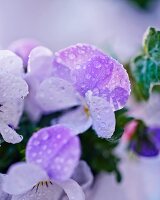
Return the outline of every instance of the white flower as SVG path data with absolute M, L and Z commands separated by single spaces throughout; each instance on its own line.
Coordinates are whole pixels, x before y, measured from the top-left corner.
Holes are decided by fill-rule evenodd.
M 16 133 L 17 132 L 13 129 L 17 127 L 21 115 L 23 110 L 23 101 L 24 97 L 28 94 L 28 88 L 27 84 L 23 79 L 23 68 L 22 61 L 20 58 L 10 51 L 6 50 L 1 50 L 0 53 L 0 132 L 4 140 L 9 143 L 17 143 L 21 141 L 22 137 Z

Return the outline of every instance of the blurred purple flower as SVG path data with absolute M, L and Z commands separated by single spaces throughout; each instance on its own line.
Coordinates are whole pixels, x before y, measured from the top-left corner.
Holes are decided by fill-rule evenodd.
M 160 128 L 153 127 L 151 128 L 147 128 L 144 132 L 140 138 L 136 139 L 131 139 L 129 146 L 130 150 L 131 149 L 139 155 L 141 156 L 150 157 L 157 156 L 159 154 L 160 150 Z
M 27 66 L 29 54 L 30 54 L 31 50 L 37 46 L 39 46 L 39 42 L 35 40 L 31 39 L 27 39 L 27 38 L 25 39 L 20 39 L 13 42 L 8 48 L 10 50 L 16 54 L 20 57 L 21 57 L 23 61 L 23 65 L 26 69 Z
M 1 70 L 0 79 L 0 91 L 1 95 L 0 100 L 0 132 L 4 140 L 9 143 L 17 143 L 21 141 L 22 137 L 16 133 L 14 129 L 15 127 L 16 129 L 23 110 L 23 99 L 28 93 L 28 88 L 27 84 L 23 79 L 23 69 L 22 60 L 16 55 L 10 51 L 6 50 L 1 50 L 0 53 L 0 72 Z
M 33 91 L 34 101 L 40 111 L 47 112 L 59 111 L 77 106 L 80 106 L 73 111 L 67 113 L 58 119 L 58 123 L 64 124 L 77 131 L 77 133 L 81 133 L 88 129 L 92 125 L 95 130 L 100 137 L 108 138 L 112 136 L 115 128 L 115 120 L 114 111 L 123 108 L 127 101 L 130 91 L 130 85 L 128 75 L 123 66 L 113 59 L 91 45 L 83 44 L 77 44 L 55 53 L 55 57 L 53 61 L 51 52 L 43 47 L 37 47 L 30 53 L 29 65 L 28 84 L 31 79 L 31 74 L 36 83 L 31 84 L 33 89 L 33 85 L 37 85 L 34 91 Z M 31 107 L 33 107 L 34 111 L 30 109 L 31 116 L 36 114 L 35 110 L 36 106 L 34 106 L 33 99 L 32 97 L 27 104 Z M 46 58 L 46 52 L 50 55 Z M 38 120 L 39 115 L 34 118 Z M 40 53 L 35 54 L 33 53 L 37 51 Z
M 69 129 L 65 127 L 60 125 L 50 127 L 41 129 L 32 136 L 29 141 L 27 145 L 26 152 L 26 163 L 19 163 L 12 166 L 9 170 L 3 182 L 3 190 L 7 193 L 12 195 L 12 199 L 17 200 L 23 199 L 30 200 L 42 199 L 51 200 L 56 199 L 54 200 L 62 199 L 64 196 L 63 190 L 70 200 L 85 200 L 84 192 L 81 190 L 91 184 L 93 178 L 89 169 L 87 165 L 83 162 L 79 163 L 80 153 L 80 145 L 78 137 Z M 79 181 L 82 186 L 81 188 L 76 181 L 72 179 Z M 69 178 L 73 175 L 73 179 Z M 83 175 L 83 177 L 79 176 Z

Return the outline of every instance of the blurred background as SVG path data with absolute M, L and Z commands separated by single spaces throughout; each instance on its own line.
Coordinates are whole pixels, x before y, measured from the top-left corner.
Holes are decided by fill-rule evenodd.
M 0 43 L 3 48 L 6 47 L 14 40 L 25 37 L 35 38 L 40 41 L 45 45 L 49 47 L 54 51 L 75 43 L 80 42 L 92 43 L 102 48 L 125 63 L 139 48 L 142 36 L 147 27 L 150 26 L 160 27 L 160 5 L 159 0 L 16 0 L 12 1 L 8 0 L 0 0 Z

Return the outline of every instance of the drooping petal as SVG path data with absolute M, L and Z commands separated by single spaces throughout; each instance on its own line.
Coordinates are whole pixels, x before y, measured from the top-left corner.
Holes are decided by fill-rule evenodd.
M 148 136 L 153 143 L 157 148 L 159 151 L 160 149 L 160 128 L 156 127 L 152 127 L 148 128 L 147 132 L 148 130 Z
M 95 55 L 105 55 L 102 52 L 93 46 L 88 44 L 75 44 L 77 45 L 70 46 L 55 53 L 55 66 L 57 61 L 57 64 L 60 64 L 65 66 L 72 70 L 78 67 L 86 62 Z
M 75 181 L 71 179 L 61 182 L 57 182 L 57 184 L 61 187 L 62 187 L 66 194 L 69 200 L 85 200 L 85 195 L 82 189 L 79 184 Z
M 1 73 L 0 76 L 0 89 L 1 99 L 1 103 L 6 102 L 4 101 L 9 101 L 24 98 L 28 93 L 28 87 L 27 83 L 22 79 L 23 78 L 17 77 L 9 73 Z
M 34 134 L 30 139 L 27 145 L 26 152 L 26 158 L 28 162 L 37 164 L 47 171 L 48 174 L 50 178 L 58 180 L 65 180 L 69 178 L 72 174 L 74 170 L 78 163 L 80 155 L 80 145 L 78 137 L 75 134 L 72 130 L 64 126 L 60 125 L 55 125 L 57 126 L 47 127 L 49 128 L 44 128 Z
M 86 130 L 90 128 L 92 124 L 92 120 L 90 116 L 85 112 L 85 108 L 82 106 L 80 107 L 75 109 L 71 111 L 66 112 L 66 113 L 59 118 L 57 122 L 60 124 L 63 124 L 68 127 L 74 130 L 77 134 L 85 132 Z
M 8 50 L 0 50 L 0 70 L 2 72 L 0 73 L 5 72 L 11 73 L 15 75 L 21 76 L 23 72 L 23 66 L 22 59 L 12 52 Z
M 117 110 L 123 107 L 128 99 L 130 92 L 130 84 L 127 72 L 126 71 L 121 64 L 120 64 L 115 60 L 112 58 L 108 56 L 101 55 L 99 56 L 93 56 L 92 58 L 82 65 L 81 65 L 76 69 L 72 72 L 72 78 L 76 88 L 80 93 L 81 95 L 85 96 L 85 93 L 89 90 L 91 90 L 95 96 L 98 96 L 104 98 L 112 105 L 113 109 L 113 110 Z
M 26 200 L 56 200 L 60 199 L 61 196 L 63 191 L 61 187 L 59 187 L 56 183 L 49 181 L 43 181 L 45 182 L 41 182 L 38 184 L 32 189 L 24 194 L 20 195 L 14 195 L 12 198 L 12 200 L 23 200 L 21 199 Z
M 22 58 L 24 67 L 26 67 L 28 62 L 28 58 L 31 51 L 31 50 L 39 45 L 39 42 L 33 39 L 25 38 L 24 39 L 20 39 L 15 41 L 10 45 L 8 49 L 12 51 L 20 57 Z
M 76 181 L 83 189 L 84 190 L 86 190 L 90 188 L 93 182 L 93 175 L 90 168 L 86 162 L 84 161 L 80 161 L 79 164 L 75 170 L 73 176 L 72 174 L 72 179 Z
M 51 77 L 42 82 L 38 88 L 36 97 L 37 101 L 41 107 L 44 111 L 56 111 L 64 109 L 75 106 L 80 104 L 78 97 L 75 90 L 72 85 L 68 82 L 62 79 L 55 77 Z
M 92 96 L 92 92 L 90 90 L 86 95 L 87 104 L 88 104 L 91 117 L 92 117 L 93 125 L 93 127 L 99 137 L 105 138 L 109 138 L 113 135 L 115 128 L 115 116 L 111 106 L 106 100 L 100 97 L 94 96 Z
M 53 55 L 53 54 L 48 48 L 41 46 L 34 48 L 31 52 L 29 56 L 28 65 L 27 71 L 33 75 L 40 80 L 43 80 L 48 77 L 51 76 L 52 69 Z
M 3 185 L 3 190 L 8 193 L 13 195 L 17 195 L 22 194 L 30 190 L 35 186 L 41 181 L 45 181 L 48 180 L 48 177 L 45 171 L 43 170 L 38 166 L 33 164 L 25 163 L 17 163 L 19 164 L 12 165 L 9 170 L 6 177 L 5 177 Z
M 2 121 L 0 123 L 0 133 L 5 141 L 9 143 L 15 144 L 21 142 L 23 138 L 22 136 L 17 133 L 17 132 Z

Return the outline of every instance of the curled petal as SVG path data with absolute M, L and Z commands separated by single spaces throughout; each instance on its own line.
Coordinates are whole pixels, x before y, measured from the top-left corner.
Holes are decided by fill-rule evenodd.
M 36 97 L 37 101 L 41 107 L 44 111 L 56 111 L 79 105 L 80 101 L 79 103 L 78 95 L 76 95 L 76 92 L 72 85 L 68 82 L 62 79 L 58 78 L 51 77 L 42 82 L 38 88 Z
M 80 161 L 79 164 L 75 170 L 73 176 L 72 174 L 72 179 L 76 181 L 84 190 L 86 190 L 90 188 L 93 182 L 93 175 L 90 168 L 86 162 L 84 161 Z
M 67 112 L 58 119 L 58 123 L 61 124 L 63 124 L 68 127 L 74 130 L 77 134 L 85 132 L 86 130 L 90 128 L 92 124 L 92 120 L 90 116 L 85 112 L 85 108 L 82 106 L 81 107 L 74 109 L 76 110 L 69 111 Z
M 4 180 L 3 186 L 3 190 L 8 193 L 13 195 L 17 195 L 22 194 L 28 191 L 34 187 L 35 185 L 41 181 L 45 181 L 48 180 L 48 177 L 44 170 L 43 171 L 40 167 L 33 164 L 21 163 L 19 163 L 12 166 L 11 167 L 8 172 L 7 175 Z
M 15 144 L 21 142 L 23 138 L 22 136 L 18 134 L 15 130 L 9 127 L 8 125 L 1 121 L 0 124 L 0 133 L 5 141 L 9 143 Z
M 101 51 L 97 49 L 93 46 L 88 44 L 78 44 L 74 45 L 59 51 L 55 53 L 55 66 L 56 64 L 56 63 L 65 66 L 70 69 L 72 70 L 78 67 L 82 64 L 89 60 L 92 56 L 97 55 L 104 55 Z
M 19 56 L 20 57 L 21 57 L 23 61 L 23 65 L 26 66 L 27 66 L 28 60 L 29 55 L 32 49 L 39 45 L 39 42 L 35 40 L 31 39 L 27 39 L 28 38 L 24 39 L 20 39 L 13 42 L 9 47 L 9 49 Z
M 58 185 L 63 188 L 63 189 L 67 196 L 69 200 L 85 200 L 85 195 L 82 189 L 78 183 L 71 179 L 68 180 L 63 182 L 57 182 L 57 186 Z
M 47 171 L 49 177 L 55 180 L 65 180 L 69 178 L 72 174 L 74 170 L 78 163 L 80 156 L 80 146 L 79 139 L 72 130 L 64 126 L 60 125 L 55 125 L 57 126 L 47 127 L 49 128 L 44 128 L 35 133 L 30 139 L 27 145 L 26 152 L 26 157 L 27 161 L 31 163 L 35 163 L 40 166 Z
M 23 72 L 23 64 L 21 58 L 17 56 L 17 55 L 12 52 L 8 50 L 0 50 L 0 71 L 2 72 L 11 73 L 15 75 L 21 76 Z
M 1 103 L 6 102 L 4 101 L 9 101 L 24 98 L 28 93 L 28 87 L 27 83 L 22 79 L 23 78 L 17 77 L 9 73 L 1 73 L 0 76 L 0 87 L 1 99 Z
M 98 96 L 104 98 L 112 105 L 113 109 L 113 110 L 117 110 L 123 107 L 126 103 L 128 99 L 130 92 L 130 84 L 127 72 L 126 71 L 121 64 L 120 64 L 115 60 L 112 58 L 108 56 L 101 55 L 99 56 L 93 56 L 92 58 L 82 65 L 81 65 L 76 69 L 72 72 L 72 78 L 75 85 L 75 86 L 80 93 L 81 95 L 85 96 L 85 93 L 89 90 L 91 90 L 95 96 Z
M 93 127 L 99 137 L 105 138 L 109 138 L 113 135 L 115 128 L 115 116 L 111 106 L 106 100 L 100 97 L 94 96 L 92 96 L 92 92 L 90 90 L 86 95 L 87 105 L 88 103 L 90 113 L 93 121 Z
M 40 80 L 44 80 L 44 78 L 49 77 L 51 74 L 52 70 L 53 54 L 48 48 L 41 46 L 34 48 L 31 52 L 29 56 L 28 65 L 28 69 L 27 67 L 28 72 L 35 76 L 36 77 Z

